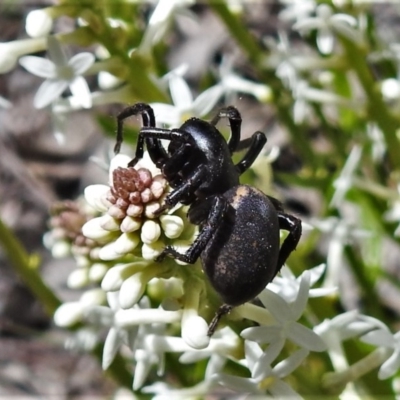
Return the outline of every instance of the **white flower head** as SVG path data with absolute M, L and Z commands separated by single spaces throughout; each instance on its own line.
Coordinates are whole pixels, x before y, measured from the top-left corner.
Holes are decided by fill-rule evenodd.
M 324 351 L 326 347 L 324 343 L 318 335 L 310 329 L 297 322 L 303 313 L 308 301 L 311 275 L 309 271 L 305 271 L 302 275 L 296 299 L 290 303 L 271 290 L 267 289 L 260 293 L 258 297 L 274 318 L 275 322 L 270 325 L 248 328 L 241 332 L 241 336 L 246 339 L 255 341 L 259 343 L 269 343 L 269 350 L 275 354 L 278 355 L 282 349 L 287 339 L 288 339 L 305 349 L 313 351 Z
M 286 265 L 280 270 L 280 275 L 276 276 L 272 282 L 268 284 L 268 289 L 274 292 L 289 302 L 293 302 L 296 298 L 301 284 L 303 274 L 296 278 L 290 269 Z M 310 276 L 310 285 L 315 284 L 321 277 L 326 269 L 326 264 L 322 264 L 309 270 Z M 321 297 L 335 292 L 338 288 L 333 287 L 331 288 L 317 288 L 309 290 L 309 297 Z
M 57 39 L 52 36 L 48 36 L 48 47 L 49 59 L 32 56 L 25 56 L 20 58 L 20 64 L 31 73 L 45 79 L 36 94 L 34 100 L 34 104 L 36 108 L 44 108 L 60 97 L 63 92 L 69 87 L 73 95 L 79 102 L 83 108 L 91 108 L 92 102 L 89 88 L 82 74 L 85 72 L 93 65 L 95 58 L 93 54 L 86 52 L 77 54 L 68 60 Z
M 222 373 L 216 374 L 216 378 L 219 384 L 223 386 L 231 389 L 238 393 L 243 393 L 257 395 L 264 395 L 267 393 L 273 398 L 280 398 L 301 399 L 302 397 L 288 384 L 281 379 L 291 374 L 303 361 L 307 356 L 309 352 L 305 349 L 300 349 L 291 354 L 288 358 L 278 363 L 274 366 L 270 366 L 277 356 L 263 351 L 258 344 L 250 341 L 245 341 L 245 365 L 251 370 L 251 378 L 245 378 L 229 375 Z
M 193 15 L 186 8 L 194 4 L 194 0 L 159 0 L 149 20 L 144 36 L 138 49 L 138 51 L 145 54 L 150 51 L 152 47 L 162 39 L 165 35 L 173 18 L 178 15 L 181 14 L 192 17 Z
M 181 126 L 184 121 L 193 116 L 197 117 L 201 117 L 210 112 L 224 93 L 224 89 L 222 85 L 218 84 L 207 89 L 194 99 L 192 94 L 190 88 L 182 76 L 183 69 L 181 68 L 175 71 L 171 71 L 167 77 L 169 83 L 169 87 L 173 105 L 161 103 L 152 103 L 151 105 L 154 110 L 156 118 L 158 123 L 165 124 L 174 128 Z
M 350 15 L 341 13 L 335 14 L 332 9 L 328 4 L 319 4 L 316 9 L 316 17 L 307 17 L 297 21 L 293 28 L 302 32 L 307 32 L 316 29 L 317 31 L 317 45 L 322 54 L 332 54 L 334 43 L 334 33 L 339 33 L 356 42 L 360 42 L 360 35 L 358 31 L 353 28 L 357 25 L 356 19 Z

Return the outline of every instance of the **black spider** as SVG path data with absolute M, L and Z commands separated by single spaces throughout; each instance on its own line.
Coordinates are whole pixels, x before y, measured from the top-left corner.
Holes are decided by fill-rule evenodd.
M 253 134 L 246 155 L 235 165 L 230 157 L 245 142 L 240 140 L 241 116 L 237 109 L 231 106 L 220 110 L 211 123 L 197 118 L 188 119 L 180 128 L 171 130 L 156 127 L 153 109 L 148 104 L 138 103 L 123 110 L 118 116 L 117 140 L 114 152 L 119 152 L 123 137 L 123 121 L 130 116 L 141 114 L 144 126 L 140 129 L 135 157 L 127 166 L 134 166 L 143 156 L 144 143 L 152 160 L 161 171 L 173 189 L 166 197 L 164 205 L 158 210 L 158 214 L 180 202 L 189 205 L 188 218 L 192 223 L 200 226 L 200 233 L 185 254 L 180 253 L 170 246 L 166 247 L 156 260 L 160 261 L 167 255 L 190 264 L 194 264 L 200 256 L 204 270 L 213 286 L 224 302 L 217 312 L 209 327 L 208 335 L 212 336 L 221 317 L 233 308 L 255 298 L 275 276 L 279 271 L 292 251 L 296 248 L 301 236 L 301 220 L 284 212 L 280 202 L 251 186 L 239 184 L 239 176 L 251 166 L 266 142 L 265 134 L 258 131 Z M 231 129 L 231 136 L 228 143 L 215 126 L 221 118 L 228 118 Z M 280 248 L 279 229 L 289 230 L 289 234 Z M 162 145 L 160 139 L 169 140 L 168 151 Z

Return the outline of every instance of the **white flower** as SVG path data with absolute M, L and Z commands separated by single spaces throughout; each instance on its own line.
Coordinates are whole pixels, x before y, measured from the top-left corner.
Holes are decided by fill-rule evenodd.
M 356 42 L 360 41 L 359 32 L 352 28 L 355 27 L 357 23 L 355 18 L 347 14 L 337 13 L 339 14 L 334 14 L 332 8 L 327 4 L 319 4 L 316 9 L 316 17 L 307 17 L 297 21 L 293 28 L 302 32 L 308 32 L 315 29 L 317 30 L 317 45 L 322 54 L 331 54 L 333 49 L 334 41 L 333 33 L 339 33 Z
M 137 51 L 145 54 L 149 52 L 155 44 L 159 42 L 165 35 L 172 19 L 175 16 L 181 14 L 188 16 L 192 15 L 185 9 L 194 4 L 194 0 L 159 0 L 149 20 L 141 43 Z
M 268 286 L 268 289 L 279 295 L 288 302 L 293 302 L 296 298 L 299 290 L 303 275 L 307 271 L 304 271 L 297 279 L 288 266 L 284 266 L 280 272 Z M 320 278 L 326 269 L 326 264 L 322 264 L 309 270 L 307 270 L 310 275 L 310 285 L 314 285 Z M 331 294 L 337 290 L 335 287 L 330 288 L 317 288 L 309 290 L 309 297 L 319 297 Z
M 223 87 L 225 92 L 225 96 L 229 99 L 231 96 L 232 92 L 237 93 L 244 93 L 252 95 L 256 98 L 261 102 L 267 102 L 271 100 L 272 96 L 272 92 L 270 88 L 266 85 L 248 80 L 243 78 L 237 74 L 233 70 L 233 59 L 229 57 L 224 57 L 219 68 L 220 83 Z M 233 103 L 230 99 L 227 103 Z
M 80 103 L 83 108 L 90 108 L 92 104 L 89 88 L 85 80 L 81 75 L 93 65 L 95 58 L 93 54 L 89 53 L 79 53 L 68 60 L 65 55 L 59 43 L 55 37 L 49 35 L 48 40 L 48 50 L 50 59 L 32 56 L 25 56 L 20 58 L 20 64 L 30 72 L 41 77 L 46 79 L 42 84 L 36 94 L 34 100 L 34 104 L 36 108 L 44 108 L 60 97 L 60 96 L 68 87 L 73 95 Z
M 293 113 L 294 119 L 296 123 L 300 123 L 304 121 L 305 117 L 309 116 L 309 110 L 311 109 L 308 102 L 315 102 L 315 103 L 339 105 L 350 107 L 352 106 L 352 102 L 347 99 L 329 91 L 315 88 L 309 86 L 308 82 L 304 80 L 298 80 L 295 84 L 292 90 L 295 101 L 293 108 Z
M 383 327 L 380 329 L 371 331 L 362 336 L 361 339 L 364 342 L 386 349 L 386 360 L 380 367 L 378 375 L 379 379 L 385 379 L 389 378 L 398 372 L 400 368 L 400 332 L 392 334 L 387 327 Z
M 339 315 L 330 320 L 325 320 L 313 329 L 324 339 L 328 347 L 328 354 L 332 363 L 335 372 L 329 373 L 324 377 L 324 386 L 334 389 L 341 388 L 345 385 L 347 385 L 343 392 L 349 395 L 355 393 L 353 382 L 383 363 L 389 356 L 385 349 L 378 349 L 368 355 L 364 358 L 349 366 L 342 342 L 348 339 L 357 337 L 366 338 L 366 343 L 371 338 L 370 334 L 382 330 L 387 330 L 386 326 L 380 321 L 374 318 L 360 314 L 356 309 Z
M 177 128 L 191 116 L 199 117 L 203 116 L 210 112 L 222 95 L 224 91 L 222 85 L 216 85 L 209 88 L 202 93 L 194 100 L 189 86 L 179 72 L 171 72 L 168 76 L 169 87 L 173 105 L 161 103 L 152 103 L 151 105 L 154 110 L 157 121 L 160 124 L 167 124 L 168 126 Z
M 271 365 L 277 355 L 267 352 L 263 352 L 259 345 L 253 342 L 245 341 L 245 354 L 246 358 L 245 362 L 251 373 L 251 378 L 244 378 L 221 373 L 216 375 L 218 383 L 233 390 L 238 393 L 245 393 L 261 395 L 268 393 L 274 398 L 280 398 L 301 399 L 302 397 L 297 393 L 285 382 L 281 379 L 292 373 L 303 361 L 308 356 L 308 351 L 304 349 L 300 349 L 291 354 L 289 357 L 278 363 L 273 368 Z
M 342 371 L 347 368 L 348 365 L 342 345 L 342 342 L 351 338 L 358 337 L 370 331 L 385 326 L 379 320 L 360 314 L 357 310 L 353 310 L 339 315 L 331 319 L 327 319 L 314 328 L 314 331 L 323 339 L 327 346 L 331 361 L 336 371 Z
M 315 10 L 316 6 L 316 2 L 313 0 L 281 0 L 281 2 L 285 4 L 285 8 L 279 13 L 279 18 L 285 21 L 300 21 L 310 16 Z
M 324 351 L 326 347 L 324 343 L 317 334 L 310 329 L 297 322 L 303 313 L 306 306 L 309 294 L 310 279 L 311 275 L 309 271 L 305 271 L 302 275 L 296 299 L 290 303 L 275 293 L 268 289 L 260 293 L 258 297 L 266 308 L 272 315 L 275 321 L 273 324 L 266 326 L 253 327 L 243 330 L 241 334 L 243 338 L 261 343 L 269 343 L 269 351 L 277 355 L 280 353 L 287 339 L 308 350 L 315 351 Z
M 327 288 L 338 287 L 339 285 L 340 272 L 345 264 L 343 253 L 346 244 L 354 241 L 358 239 L 364 239 L 372 236 L 372 232 L 367 230 L 358 228 L 353 222 L 343 218 L 339 219 L 335 217 L 330 217 L 324 220 L 316 220 L 310 221 L 311 224 L 321 231 L 328 233 L 331 235 L 329 243 L 327 258 L 327 272 L 324 280 L 323 287 Z

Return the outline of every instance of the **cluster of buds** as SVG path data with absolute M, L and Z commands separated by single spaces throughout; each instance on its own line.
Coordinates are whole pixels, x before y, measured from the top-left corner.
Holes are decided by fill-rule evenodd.
M 76 202 L 68 201 L 54 207 L 50 223 L 51 231 L 45 236 L 45 242 L 56 258 L 72 254 L 76 259 L 78 268 L 71 273 L 68 280 L 68 285 L 74 288 L 83 287 L 90 283 L 101 282 L 107 272 L 117 265 L 140 261 L 152 261 L 168 243 L 181 248 L 189 244 L 193 240 L 194 227 L 185 222 L 185 210 L 180 206 L 158 216 L 156 212 L 162 205 L 169 188 L 166 180 L 158 169 L 151 162 L 147 154 L 135 168 L 127 167 L 130 158 L 120 154 L 111 161 L 110 172 L 110 185 L 97 184 L 86 187 L 84 198 Z
M 111 171 L 112 186 L 100 185 L 93 185 L 86 188 L 85 193 L 85 199 L 100 215 L 88 221 L 82 228 L 83 235 L 102 244 L 97 257 L 104 261 L 115 261 L 128 262 L 140 258 L 146 260 L 153 260 L 171 240 L 181 236 L 185 228 L 183 210 L 178 207 L 171 210 L 165 214 L 159 216 L 155 213 L 162 205 L 169 188 L 165 179 L 160 172 L 150 164 L 150 160 L 146 156 L 135 168 L 129 167 L 120 167 L 128 164 L 129 158 L 120 154 L 112 160 Z

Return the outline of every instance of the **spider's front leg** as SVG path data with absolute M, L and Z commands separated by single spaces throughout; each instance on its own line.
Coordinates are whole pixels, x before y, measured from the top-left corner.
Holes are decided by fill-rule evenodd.
M 117 132 L 116 143 L 114 149 L 115 154 L 119 153 L 123 139 L 123 125 L 126 118 L 137 115 L 141 115 L 142 119 L 143 127 L 148 128 L 155 128 L 156 124 L 155 119 L 154 112 L 151 106 L 145 103 L 137 103 L 132 106 L 130 106 L 121 111 L 117 116 Z M 159 139 L 154 137 L 147 137 L 139 133 L 138 141 L 136 147 L 135 158 L 129 162 L 128 166 L 132 167 L 143 157 L 144 147 L 144 143 L 146 140 L 146 145 L 150 156 L 153 162 L 157 165 L 157 163 L 163 163 L 169 158 Z
M 302 231 L 302 227 L 301 220 L 293 216 L 294 215 L 287 214 L 281 211 L 278 211 L 278 217 L 280 229 L 289 231 L 288 235 L 284 241 L 280 249 L 279 254 L 278 261 L 275 272 L 275 276 L 279 272 L 282 267 L 291 253 L 291 252 L 295 250 L 299 241 L 301 237 Z

